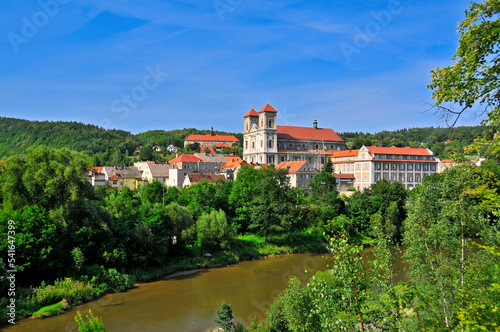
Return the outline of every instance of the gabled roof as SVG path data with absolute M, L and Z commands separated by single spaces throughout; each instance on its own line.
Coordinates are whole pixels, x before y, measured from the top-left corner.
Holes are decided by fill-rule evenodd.
M 276 113 L 279 112 L 268 103 L 258 112 L 260 113 L 265 112 L 269 112 Z
M 226 158 L 223 155 L 219 154 L 208 154 L 208 155 L 204 153 L 195 153 L 194 155 L 198 157 L 204 161 L 205 162 L 222 163 L 222 164 L 226 162 Z
M 209 182 L 214 182 L 219 179 L 221 179 L 224 181 L 226 180 L 224 176 L 224 175 L 203 174 L 202 174 L 187 174 L 186 176 L 188 177 L 191 184 L 193 184 L 197 183 L 203 179 L 204 179 Z
M 231 135 L 213 135 L 207 134 L 205 135 L 190 135 L 184 140 L 189 141 L 204 141 L 211 142 L 209 141 L 226 142 L 239 142 L 239 141 L 235 136 Z
M 225 158 L 228 162 L 241 161 L 242 159 L 238 156 L 224 156 Z
M 250 117 L 258 117 L 259 115 L 255 109 L 253 108 L 243 116 L 245 117 L 243 118 Z
M 381 147 L 369 146 L 365 148 L 367 148 L 372 155 L 377 154 L 383 154 L 394 155 L 392 154 L 401 155 L 405 155 L 426 156 L 433 156 L 432 152 L 425 148 L 414 148 L 406 147 L 402 148 L 396 147 Z
M 169 161 L 169 164 L 177 163 L 182 162 L 202 162 L 204 161 L 200 158 L 194 155 L 187 154 L 183 154 Z
M 165 178 L 169 177 L 169 170 L 174 168 L 174 165 L 164 164 L 148 164 L 149 169 L 153 178 Z
M 217 143 L 215 144 L 216 148 L 221 148 L 230 147 L 230 144 L 228 143 Z
M 307 162 L 308 161 L 289 161 L 287 162 L 282 162 L 276 166 L 276 169 L 288 169 L 288 173 L 290 174 L 294 174 L 298 172 Z
M 100 167 L 91 167 L 92 170 L 96 170 L 98 173 L 102 173 L 103 172 L 103 168 L 105 167 L 102 166 Z M 3 162 L 1 161 L 0 161 L 1 164 Z
M 140 172 L 138 168 L 133 166 L 131 167 L 118 167 L 114 166 L 116 167 L 103 167 L 107 174 L 113 176 L 114 174 L 118 178 L 126 178 L 141 179 L 142 181 L 142 177 Z
M 358 155 L 359 151 L 358 148 L 357 150 L 353 150 L 335 151 L 331 156 L 331 158 L 346 157 L 353 157 Z
M 246 161 L 239 159 L 241 160 L 237 160 L 229 161 L 225 164 L 223 166 L 221 169 L 224 170 L 235 170 L 238 166 L 249 165 Z
M 332 129 L 326 128 L 319 128 L 307 127 L 285 126 L 277 125 L 277 133 L 278 139 L 286 139 L 309 140 L 315 141 L 336 142 L 344 142 Z
M 200 149 L 203 154 L 207 148 L 209 152 L 209 153 L 214 155 L 215 154 L 217 153 L 213 150 L 212 146 L 202 146 Z

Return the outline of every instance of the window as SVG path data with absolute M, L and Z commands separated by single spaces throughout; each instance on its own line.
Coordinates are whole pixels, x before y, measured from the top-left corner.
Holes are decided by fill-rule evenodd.
M 269 140 L 269 147 L 272 148 L 273 147 L 273 143 L 272 145 L 273 141 L 271 140 Z
M 345 165 L 343 165 L 343 171 L 345 171 Z
M 376 169 L 379 170 L 380 170 L 380 163 L 376 163 Z
M 359 170 L 359 164 L 357 164 L 356 167 L 357 170 Z
M 403 164 L 400 165 L 400 170 L 403 171 L 405 170 L 405 165 Z
M 120 185 L 123 185 L 123 181 L 120 181 Z
M 408 170 L 411 171 L 413 170 L 413 165 L 411 164 L 408 165 Z
M 416 181 L 417 183 L 420 182 L 420 176 L 416 176 Z
M 261 140 L 261 147 L 263 147 L 263 140 Z
M 248 149 L 248 141 L 245 141 L 245 148 Z
M 392 155 L 392 159 L 395 159 L 395 155 Z
M 389 168 L 389 164 L 388 163 L 384 163 L 384 170 L 388 170 Z
M 405 178 L 406 177 L 402 176 L 400 178 L 400 182 L 404 182 Z
M 421 165 L 419 164 L 416 165 L 416 170 L 419 171 L 421 170 Z
M 435 171 L 436 170 L 436 166 L 435 165 L 431 165 L 431 171 Z
M 407 159 L 410 160 L 411 158 L 410 154 L 409 156 L 408 154 Z
M 428 165 L 426 165 L 428 164 L 424 165 L 424 171 L 428 171 Z
M 252 149 L 256 148 L 255 147 L 255 142 L 252 142 Z
M 376 176 L 376 181 L 380 181 L 380 176 Z
M 396 176 L 392 176 L 391 180 L 392 178 L 392 181 L 396 181 Z
M 368 169 L 367 168 L 367 164 L 365 162 L 364 164 L 364 170 Z
M 413 177 L 411 176 L 408 177 L 408 182 L 413 182 Z
M 268 123 L 268 127 L 272 127 L 272 120 L 269 120 Z
M 401 155 L 400 154 L 399 159 L 403 159 L 403 156 Z
M 364 176 L 364 180 L 366 183 L 367 179 L 367 176 Z
M 392 170 L 396 170 L 397 168 L 397 167 L 395 163 L 392 163 L 391 166 Z
M 319 147 L 319 145 L 317 144 L 315 144 L 315 149 L 318 149 Z

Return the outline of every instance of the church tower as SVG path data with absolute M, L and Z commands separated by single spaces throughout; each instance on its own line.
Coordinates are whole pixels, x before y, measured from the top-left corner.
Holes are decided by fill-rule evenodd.
M 244 160 L 250 163 L 269 164 L 277 164 L 278 160 L 277 141 L 277 110 L 267 103 L 258 113 L 252 108 L 244 117 L 244 152 L 243 154 Z

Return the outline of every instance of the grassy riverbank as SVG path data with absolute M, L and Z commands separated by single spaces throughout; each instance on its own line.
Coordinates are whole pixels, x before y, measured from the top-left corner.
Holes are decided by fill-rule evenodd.
M 94 300 L 107 293 L 120 292 L 132 288 L 136 282 L 149 282 L 160 279 L 177 272 L 215 267 L 232 264 L 242 261 L 258 259 L 272 255 L 326 251 L 326 241 L 317 233 L 303 231 L 288 234 L 268 236 L 267 238 L 253 234 L 239 235 L 234 238 L 229 249 L 221 251 L 202 251 L 199 245 L 191 246 L 171 258 L 168 263 L 163 266 L 149 269 L 135 269 L 124 274 L 112 269 L 106 269 L 102 267 L 96 267 L 80 278 L 64 278 L 51 283 L 43 283 L 39 287 L 19 290 L 16 299 L 16 320 L 30 317 L 37 318 L 44 318 L 60 314 L 72 306 L 77 305 Z M 2 299 L 1 308 L 2 325 L 9 319 L 6 299 Z M 206 253 L 210 253 L 211 257 L 204 257 Z

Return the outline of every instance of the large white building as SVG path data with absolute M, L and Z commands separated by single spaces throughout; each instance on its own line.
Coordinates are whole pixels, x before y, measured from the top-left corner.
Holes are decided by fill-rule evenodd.
M 438 162 L 434 157 L 431 150 L 423 148 L 409 148 L 363 146 L 358 150 L 339 151 L 331 154 L 331 160 L 334 165 L 334 174 L 352 175 L 352 185 L 357 189 L 363 189 L 368 187 L 372 184 L 383 179 L 390 181 L 398 181 L 404 184 L 407 189 L 412 188 L 421 182 L 424 177 L 437 172 L 437 166 Z
M 264 164 L 277 164 L 288 161 L 308 161 L 312 166 L 318 170 L 322 169 L 329 155 L 338 150 L 344 150 L 344 142 L 332 129 L 326 128 L 319 128 L 316 119 L 313 123 L 313 127 L 281 126 L 277 124 L 277 117 L 278 111 L 267 103 L 259 112 L 252 108 L 249 112 L 244 115 L 244 129 L 243 158 L 246 162 Z

